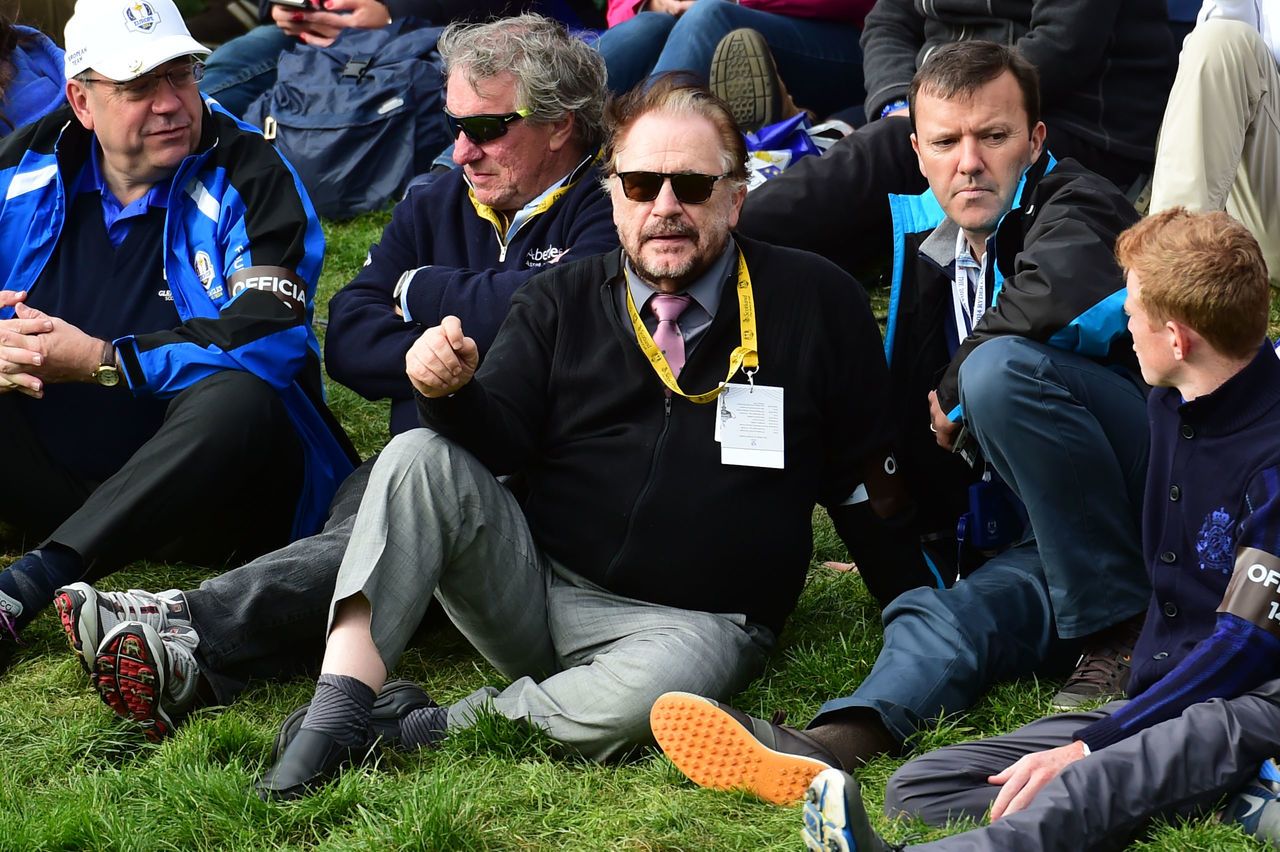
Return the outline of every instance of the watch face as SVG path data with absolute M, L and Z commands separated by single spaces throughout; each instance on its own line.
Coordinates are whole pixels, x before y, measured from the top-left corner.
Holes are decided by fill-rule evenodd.
M 111 387 L 116 386 L 121 379 L 117 367 L 104 365 L 97 368 L 93 372 L 93 377 L 100 386 L 107 387 Z

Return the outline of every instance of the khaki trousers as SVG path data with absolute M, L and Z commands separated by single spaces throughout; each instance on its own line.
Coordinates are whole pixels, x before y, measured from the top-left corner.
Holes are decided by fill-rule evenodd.
M 1194 211 L 1225 210 L 1253 232 L 1261 245 L 1273 285 L 1280 286 L 1280 70 L 1259 33 L 1246 23 L 1212 19 L 1202 23 L 1185 39 L 1158 142 L 1151 209 L 1152 213 L 1180 205 Z

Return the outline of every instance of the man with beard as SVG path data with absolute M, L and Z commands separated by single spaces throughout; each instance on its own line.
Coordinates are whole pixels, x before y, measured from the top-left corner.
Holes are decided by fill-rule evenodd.
M 604 151 L 605 177 L 623 250 L 557 266 L 523 286 L 479 371 L 476 345 L 455 316 L 426 331 L 406 357 L 425 427 L 395 437 L 375 464 L 337 580 L 322 673 L 306 716 L 285 724 L 278 758 L 257 788 L 264 798 L 299 797 L 369 750 L 375 737 L 408 749 L 434 745 L 488 709 L 510 719 L 528 721 L 588 759 L 610 760 L 650 741 L 647 716 L 655 697 L 672 688 L 731 695 L 758 673 L 801 589 L 810 558 L 812 506 L 850 494 L 869 467 L 882 468 L 889 441 L 880 405 L 888 379 L 874 320 L 850 278 L 820 257 L 730 237 L 745 193 L 745 146 L 724 102 L 677 78 L 662 78 L 611 106 L 613 134 Z M 434 595 L 467 639 L 512 683 L 504 689 L 484 688 L 449 707 L 419 706 L 404 712 L 376 699 Z M 530 494 L 523 506 L 495 480 L 495 474 L 524 473 Z

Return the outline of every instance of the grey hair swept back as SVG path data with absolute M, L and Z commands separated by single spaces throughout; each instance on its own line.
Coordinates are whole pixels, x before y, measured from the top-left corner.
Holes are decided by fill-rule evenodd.
M 446 77 L 454 69 L 460 70 L 472 86 L 507 71 L 516 77 L 516 106 L 533 110 L 526 120 L 535 123 L 550 123 L 560 120 L 568 113 L 574 113 L 578 138 L 589 151 L 600 145 L 604 137 L 604 107 L 606 96 L 606 74 L 603 60 L 597 51 L 572 34 L 560 23 L 541 15 L 531 13 L 478 24 L 454 23 L 445 29 L 437 42 Z

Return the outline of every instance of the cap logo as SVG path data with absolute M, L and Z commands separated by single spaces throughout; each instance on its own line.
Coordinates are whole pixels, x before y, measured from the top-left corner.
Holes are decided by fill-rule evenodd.
M 128 30 L 146 33 L 151 32 L 162 21 L 153 6 L 145 0 L 138 0 L 131 5 L 126 7 L 123 12 L 126 20 Z

